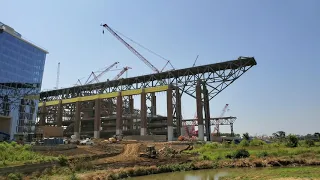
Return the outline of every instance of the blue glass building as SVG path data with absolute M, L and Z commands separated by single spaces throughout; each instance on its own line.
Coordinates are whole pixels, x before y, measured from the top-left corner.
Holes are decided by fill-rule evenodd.
M 23 37 L 12 28 L 0 22 L 0 116 L 10 118 L 11 120 L 9 132 L 12 139 L 15 134 L 26 134 L 34 132 L 35 127 L 34 127 L 37 114 L 38 99 L 41 88 L 43 73 L 47 51 L 22 38 Z

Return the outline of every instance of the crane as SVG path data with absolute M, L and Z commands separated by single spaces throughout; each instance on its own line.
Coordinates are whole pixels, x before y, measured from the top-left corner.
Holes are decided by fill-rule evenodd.
M 227 110 L 229 109 L 227 109 L 229 105 L 230 104 L 226 104 L 221 113 L 219 118 L 222 118 Z M 216 124 L 216 128 L 215 126 L 213 134 L 214 132 L 215 134 L 215 131 L 218 136 L 220 132 L 219 127 L 219 119 Z
M 120 71 L 120 73 L 116 75 L 116 78 L 115 76 L 113 80 L 118 80 L 121 76 L 122 75 L 127 71 L 130 69 L 133 69 L 130 67 L 125 67 L 121 70 L 123 71 Z
M 91 84 L 95 79 L 98 83 L 99 82 L 99 78 L 107 72 L 111 70 L 114 66 L 118 64 L 120 62 L 116 62 L 114 63 L 101 72 L 101 73 L 96 76 L 94 72 L 93 71 L 87 80 L 85 84 Z M 94 79 L 92 79 L 92 80 L 88 82 L 88 81 L 92 75 L 93 77 L 94 75 Z
M 121 42 L 133 53 L 141 60 L 150 68 L 154 71 L 154 72 L 159 73 L 163 71 L 165 67 L 160 71 L 143 56 L 130 45 L 114 31 L 111 27 L 106 24 L 100 25 L 103 26 L 105 28 L 114 36 Z M 167 60 L 167 62 L 165 66 L 170 63 L 171 64 L 169 60 Z M 104 34 L 104 31 L 103 32 Z

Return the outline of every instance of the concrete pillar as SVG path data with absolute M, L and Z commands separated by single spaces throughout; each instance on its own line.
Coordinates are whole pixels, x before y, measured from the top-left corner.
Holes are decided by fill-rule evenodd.
M 231 135 L 231 137 L 235 137 L 234 136 L 233 123 L 230 123 Z
M 123 110 L 123 104 L 121 92 L 120 91 L 117 97 L 116 114 L 116 135 L 118 135 L 122 134 L 123 126 L 122 114 Z
M 156 109 L 156 97 L 155 93 L 151 93 L 151 114 L 152 116 L 156 116 L 156 112 L 157 114 Z
M 46 110 L 47 112 L 46 107 L 46 102 L 43 102 L 43 104 L 41 108 L 41 114 L 39 122 L 39 126 L 45 126 L 46 114 L 47 113 Z
M 101 99 L 97 99 L 95 100 L 94 111 L 94 138 L 100 138 L 100 134 L 101 120 Z
M 176 108 L 177 124 L 178 127 L 176 128 L 179 130 L 178 134 L 184 136 L 185 136 L 185 129 L 182 125 L 182 115 L 181 111 L 182 113 L 181 108 L 181 97 L 179 88 L 176 88 Z
M 202 94 L 201 90 L 201 86 L 199 82 L 198 82 L 196 86 L 196 98 L 197 110 L 198 126 L 198 138 L 201 142 L 202 141 L 204 140 L 204 130 L 203 119 L 203 115 L 202 100 L 201 96 Z
M 205 83 L 203 85 L 204 102 L 205 121 L 206 134 L 207 140 L 207 141 L 211 141 L 211 130 L 210 113 L 209 98 L 209 94 Z
M 131 117 L 129 120 L 128 125 L 131 131 L 133 128 L 133 123 L 134 109 L 134 101 L 133 96 L 129 96 L 129 106 Z
M 143 88 L 141 95 L 141 108 L 140 112 L 141 120 L 140 131 L 140 135 L 143 136 L 147 135 L 147 111 L 146 98 L 146 94 Z
M 56 122 L 58 127 L 62 127 L 62 121 L 63 113 L 63 109 L 62 100 L 59 100 L 59 102 L 57 112 L 57 122 Z
M 169 89 L 167 91 L 167 127 L 168 135 L 167 133 L 168 139 L 168 141 L 173 141 L 173 111 L 172 94 L 172 89 L 170 86 Z
M 78 100 L 75 104 L 75 113 L 74 128 L 74 134 L 76 137 L 76 139 L 80 139 L 80 123 L 81 119 L 80 115 L 81 109 L 81 105 L 79 101 Z

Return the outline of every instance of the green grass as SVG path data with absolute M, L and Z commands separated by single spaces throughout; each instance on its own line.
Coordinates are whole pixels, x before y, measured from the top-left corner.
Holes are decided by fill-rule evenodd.
M 306 157 L 316 159 L 320 159 L 320 146 L 318 145 L 312 147 L 308 147 L 301 143 L 300 142 L 300 146 L 294 148 L 286 147 L 285 144 L 277 143 L 267 144 L 259 141 L 259 140 L 255 140 L 248 143 L 249 142 L 243 143 L 238 144 L 240 145 L 221 143 L 223 144 L 215 143 L 208 143 L 204 145 L 197 145 L 192 151 L 188 151 L 187 153 L 196 154 L 200 154 L 199 158 L 202 160 L 214 160 L 214 161 L 226 159 L 226 155 L 234 154 L 237 150 L 241 149 L 245 149 L 249 151 L 251 159 L 256 157 L 260 158 L 267 157 L 299 157 L 303 158 Z
M 255 180 L 273 179 L 286 178 L 290 179 L 297 178 L 320 179 L 320 168 L 318 167 L 291 167 L 289 168 L 271 168 L 249 169 L 234 169 L 229 171 L 228 176 L 219 178 L 222 180 L 232 180 L 237 179 L 246 180 L 250 180 L 257 179 Z
M 58 160 L 57 159 L 56 157 L 45 156 L 37 153 L 30 150 L 32 146 L 28 145 L 20 145 L 15 142 L 8 143 L 4 142 L 3 142 L 1 143 L 0 144 L 0 167 L 3 167 L 15 165 L 20 165 L 29 163 L 46 162 L 54 160 Z

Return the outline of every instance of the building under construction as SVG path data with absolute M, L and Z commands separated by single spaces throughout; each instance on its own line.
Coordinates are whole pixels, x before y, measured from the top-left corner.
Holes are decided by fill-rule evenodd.
M 79 138 L 82 135 L 89 135 L 96 138 L 103 137 L 109 137 L 116 134 L 131 135 L 166 135 L 169 142 L 180 135 L 184 135 L 184 130 L 182 126 L 181 103 L 181 98 L 184 94 L 196 98 L 198 136 L 199 140 L 203 140 L 205 135 L 203 132 L 210 133 L 210 126 L 216 123 L 215 119 L 210 117 L 209 102 L 223 90 L 251 68 L 257 64 L 253 57 L 239 57 L 238 59 L 219 63 L 163 72 L 147 75 L 114 80 L 92 84 L 82 85 L 73 87 L 41 92 L 38 114 L 38 126 L 53 126 L 64 127 L 64 133 L 66 136 L 75 135 Z M 167 109 L 167 116 L 158 116 L 156 104 L 157 98 L 157 92 L 166 91 Z M 141 106 L 138 111 L 133 105 L 136 100 L 141 101 Z

